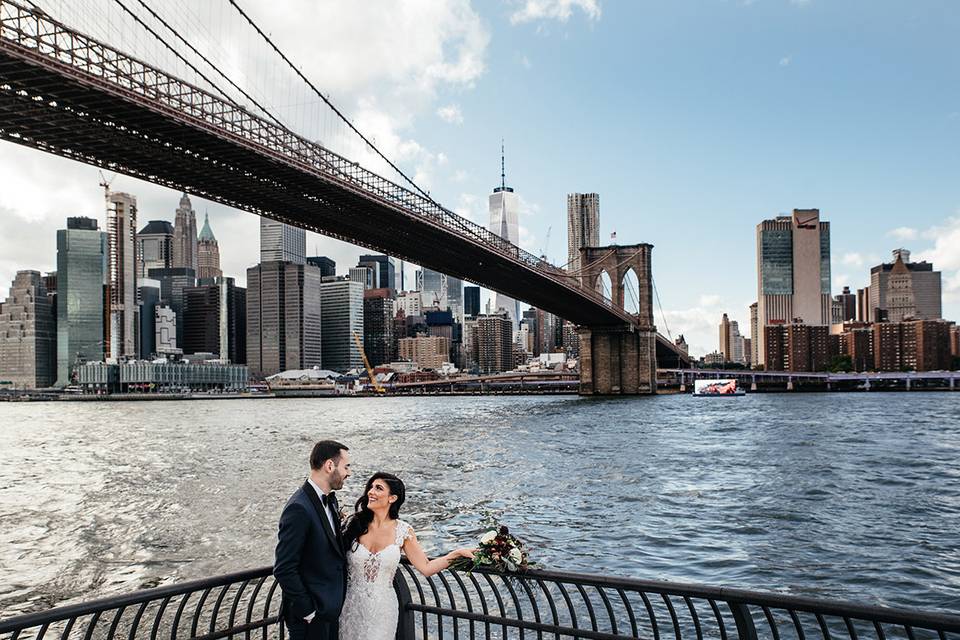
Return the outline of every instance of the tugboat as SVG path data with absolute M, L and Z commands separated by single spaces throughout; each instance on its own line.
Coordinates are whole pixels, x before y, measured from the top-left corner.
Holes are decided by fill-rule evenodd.
M 745 395 L 745 391 L 739 388 L 735 379 L 716 379 L 712 380 L 695 380 L 693 396 L 741 396 Z

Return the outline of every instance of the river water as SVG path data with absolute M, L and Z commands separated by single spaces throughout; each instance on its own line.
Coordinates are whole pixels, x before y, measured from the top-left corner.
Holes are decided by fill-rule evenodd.
M 355 472 L 340 495 L 344 506 L 356 499 L 366 477 L 377 469 L 395 472 L 407 481 L 408 498 L 402 516 L 413 525 L 429 553 L 471 543 L 491 518 L 508 525 L 532 546 L 535 561 L 548 568 L 762 589 L 950 611 L 960 610 L 960 394 L 915 392 L 894 394 L 761 394 L 715 400 L 678 396 L 600 400 L 566 396 L 244 400 L 107 403 L 0 403 L 0 618 L 89 598 L 271 564 L 279 510 L 307 473 L 307 456 L 314 440 L 332 436 L 351 447 Z

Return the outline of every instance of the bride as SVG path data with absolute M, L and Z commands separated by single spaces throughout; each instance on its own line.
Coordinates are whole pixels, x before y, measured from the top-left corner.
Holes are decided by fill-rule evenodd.
M 398 519 L 400 509 L 405 499 L 405 486 L 397 476 L 384 472 L 377 472 L 367 481 L 364 493 L 356 503 L 355 512 L 347 521 L 344 537 L 348 567 L 347 589 L 339 623 L 339 640 L 394 640 L 398 620 L 398 602 L 393 587 L 393 580 L 399 563 L 402 550 L 414 568 L 427 577 L 447 568 L 452 561 L 460 557 L 469 558 L 473 557 L 474 549 L 462 548 L 429 561 L 409 524 Z

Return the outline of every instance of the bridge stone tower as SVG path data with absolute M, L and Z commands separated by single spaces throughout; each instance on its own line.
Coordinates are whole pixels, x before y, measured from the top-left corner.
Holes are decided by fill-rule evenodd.
M 656 393 L 656 330 L 653 319 L 651 255 L 653 246 L 648 243 L 623 246 L 585 247 L 580 250 L 582 268 L 579 273 L 583 287 L 595 289 L 602 273 L 607 272 L 611 282 L 611 303 L 624 308 L 624 280 L 630 270 L 634 270 L 639 286 L 637 323 L 614 326 L 579 326 L 580 350 L 580 394 L 585 395 L 631 395 Z

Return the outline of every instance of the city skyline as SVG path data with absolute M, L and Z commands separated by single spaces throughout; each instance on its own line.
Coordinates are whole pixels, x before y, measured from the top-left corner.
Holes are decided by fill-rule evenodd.
M 817 207 L 832 226 L 832 295 L 848 284 L 853 291 L 869 284 L 869 269 L 902 245 L 943 272 L 943 317 L 960 317 L 960 275 L 958 198 L 950 174 L 960 122 L 957 89 L 938 81 L 952 66 L 947 37 L 959 20 L 957 11 L 870 5 L 871 22 L 864 25 L 857 11 L 813 1 L 728 3 L 691 10 L 588 3 L 568 5 L 566 12 L 530 13 L 522 2 L 507 8 L 441 6 L 422 20 L 421 31 L 474 53 L 477 67 L 458 67 L 467 54 L 415 51 L 407 54 L 450 64 L 451 77 L 435 78 L 416 107 L 404 104 L 385 132 L 360 120 L 402 165 L 423 166 L 425 157 L 392 154 L 405 142 L 415 142 L 433 159 L 416 177 L 444 204 L 483 223 L 485 194 L 497 176 L 501 136 L 511 149 L 511 182 L 521 186 L 520 245 L 563 264 L 566 195 L 578 191 L 598 192 L 605 202 L 599 240 L 605 243 L 615 229 L 620 241 L 654 243 L 654 271 L 667 320 L 655 315 L 661 333 L 684 334 L 695 356 L 714 350 L 717 318 L 725 311 L 745 325 L 755 279 L 751 231 L 756 222 L 796 208 Z M 0 145 L 0 168 L 16 187 L 0 194 L 0 218 L 7 226 L 0 238 L 0 282 L 10 283 L 17 269 L 54 270 L 52 238 L 67 216 L 88 215 L 105 227 L 96 169 L 9 145 Z M 255 264 L 256 217 L 190 196 L 195 211 L 208 210 L 222 250 L 224 274 L 242 281 L 246 268 Z M 375 62 L 370 73 L 333 83 L 332 97 L 349 113 L 360 114 L 359 98 L 381 95 L 416 78 L 415 66 L 405 67 L 395 81 Z M 140 222 L 169 217 L 177 193 L 119 175 L 112 188 L 137 194 Z M 309 233 L 307 249 L 351 266 L 366 251 Z M 715 263 L 716 241 L 723 243 L 724 286 L 704 281 Z M 586 84 L 575 100 L 563 99 L 559 70 Z M 637 68 L 625 74 L 611 52 L 628 41 Z M 300 27 L 278 22 L 279 16 L 257 15 L 269 27 L 288 35 Z M 577 122 L 576 138 L 547 135 L 560 122 Z M 655 69 L 651 49 L 658 42 L 672 64 Z M 831 28 L 856 34 L 856 45 L 830 38 Z M 622 129 L 623 150 L 606 142 L 614 128 Z M 712 93 L 731 80 L 745 91 Z M 349 8 L 344 18 L 349 28 L 362 10 Z M 630 24 L 653 38 L 626 37 Z M 383 28 L 389 15 L 371 21 L 371 34 Z M 494 100 L 505 91 L 531 100 Z M 322 85 L 326 71 L 306 65 Z M 794 99 L 800 95 L 818 97 L 820 105 Z M 896 45 L 887 37 L 892 30 L 902 37 Z M 883 71 L 908 70 L 891 77 Z

